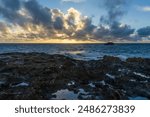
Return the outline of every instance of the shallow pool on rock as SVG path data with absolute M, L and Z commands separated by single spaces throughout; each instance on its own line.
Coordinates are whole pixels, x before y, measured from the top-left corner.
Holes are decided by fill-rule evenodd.
M 58 92 L 51 94 L 54 95 L 56 96 L 56 98 L 51 98 L 53 99 L 60 100 L 64 99 L 69 100 L 77 100 L 78 98 L 78 94 L 76 94 L 72 91 L 70 91 L 67 89 L 64 89 L 57 91 Z
M 67 100 L 78 100 L 79 95 L 85 95 L 83 96 L 87 95 L 87 97 L 89 93 L 87 92 L 85 92 L 85 90 L 81 88 L 81 90 L 80 88 L 78 93 L 74 93 L 73 91 L 69 91 L 68 89 L 63 89 L 59 90 L 51 95 L 53 96 L 57 96 L 53 98 L 50 99 L 59 100 L 64 100 L 62 99 Z

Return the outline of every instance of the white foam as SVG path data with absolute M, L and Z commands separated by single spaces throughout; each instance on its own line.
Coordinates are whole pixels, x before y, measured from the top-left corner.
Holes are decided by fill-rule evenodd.
M 95 85 L 92 83 L 90 83 L 89 86 L 93 88 L 95 88 Z
M 124 69 L 120 69 L 119 67 L 118 71 L 120 72 L 124 71 Z
M 146 81 L 140 81 L 140 83 L 148 83 L 147 79 Z
M 70 86 L 75 85 L 75 82 L 73 81 L 70 82 L 66 85 Z
M 120 69 L 119 67 L 118 71 L 121 72 L 125 72 L 129 73 L 131 71 L 128 69 Z
M 67 52 L 62 52 L 62 55 L 64 53 L 66 55 L 75 59 L 79 60 L 83 60 L 87 61 L 92 60 L 98 60 L 100 56 L 100 53 L 99 52 L 95 52 L 81 51 L 68 51 L 70 52 L 65 51 Z
M 126 61 L 128 57 L 123 55 L 119 55 L 116 57 L 119 57 L 122 61 Z
M 85 90 L 81 88 L 80 90 L 79 88 L 79 93 L 78 94 L 80 94 L 80 93 L 86 95 L 89 93 L 87 92 L 85 92 Z
M 85 56 L 84 59 L 87 60 L 98 60 L 100 56 L 100 53 L 96 52 L 88 52 L 83 55 Z
M 23 82 L 18 84 L 14 86 L 11 87 L 28 87 L 30 85 L 27 83 Z
M 71 54 L 76 55 L 85 53 L 85 51 L 70 51 L 67 53 Z
M 136 80 L 134 79 L 129 80 L 132 82 L 136 82 Z
M 141 73 L 133 72 L 135 75 L 145 78 L 149 79 L 150 77 L 145 75 Z
M 104 80 L 102 81 L 99 82 L 103 85 L 106 85 L 105 81 Z
M 107 73 L 106 76 L 107 76 L 111 79 L 115 79 L 115 76 L 112 75 Z

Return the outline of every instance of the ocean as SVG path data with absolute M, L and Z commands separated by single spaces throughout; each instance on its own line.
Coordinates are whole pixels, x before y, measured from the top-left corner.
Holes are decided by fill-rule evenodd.
M 135 57 L 150 58 L 150 44 L 117 44 L 113 45 L 95 44 L 0 44 L 0 51 L 1 55 L 2 53 L 21 52 L 26 53 L 35 52 L 51 54 L 59 54 L 68 56 L 76 59 L 83 60 L 95 60 L 103 58 L 103 56 L 107 55 L 111 56 L 115 56 L 120 58 L 124 60 L 130 57 Z

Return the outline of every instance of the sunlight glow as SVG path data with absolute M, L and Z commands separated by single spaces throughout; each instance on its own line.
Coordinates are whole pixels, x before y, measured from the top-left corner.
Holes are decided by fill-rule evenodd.
M 51 44 L 85 44 L 100 43 L 104 43 L 104 42 L 93 40 L 91 40 L 87 41 L 89 40 L 84 40 L 70 39 L 33 39 L 35 40 L 31 39 L 27 39 L 29 40 L 9 40 L 9 43 L 36 43 Z M 8 41 L 4 42 L 4 43 L 8 43 L 6 42 Z

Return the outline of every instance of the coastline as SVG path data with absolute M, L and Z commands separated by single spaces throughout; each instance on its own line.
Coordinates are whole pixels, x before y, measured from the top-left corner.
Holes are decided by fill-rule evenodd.
M 21 100 L 37 100 L 66 99 L 83 100 L 81 99 L 88 100 L 86 99 L 95 100 L 117 100 L 150 99 L 150 72 L 149 74 L 150 68 L 150 59 L 142 58 L 129 58 L 124 61 L 117 57 L 108 56 L 104 56 L 102 60 L 89 60 L 91 61 L 77 60 L 61 55 L 51 55 L 43 53 L 6 53 L 4 54 L 0 54 L 0 90 L 1 88 L 0 95 L 0 99 Z

